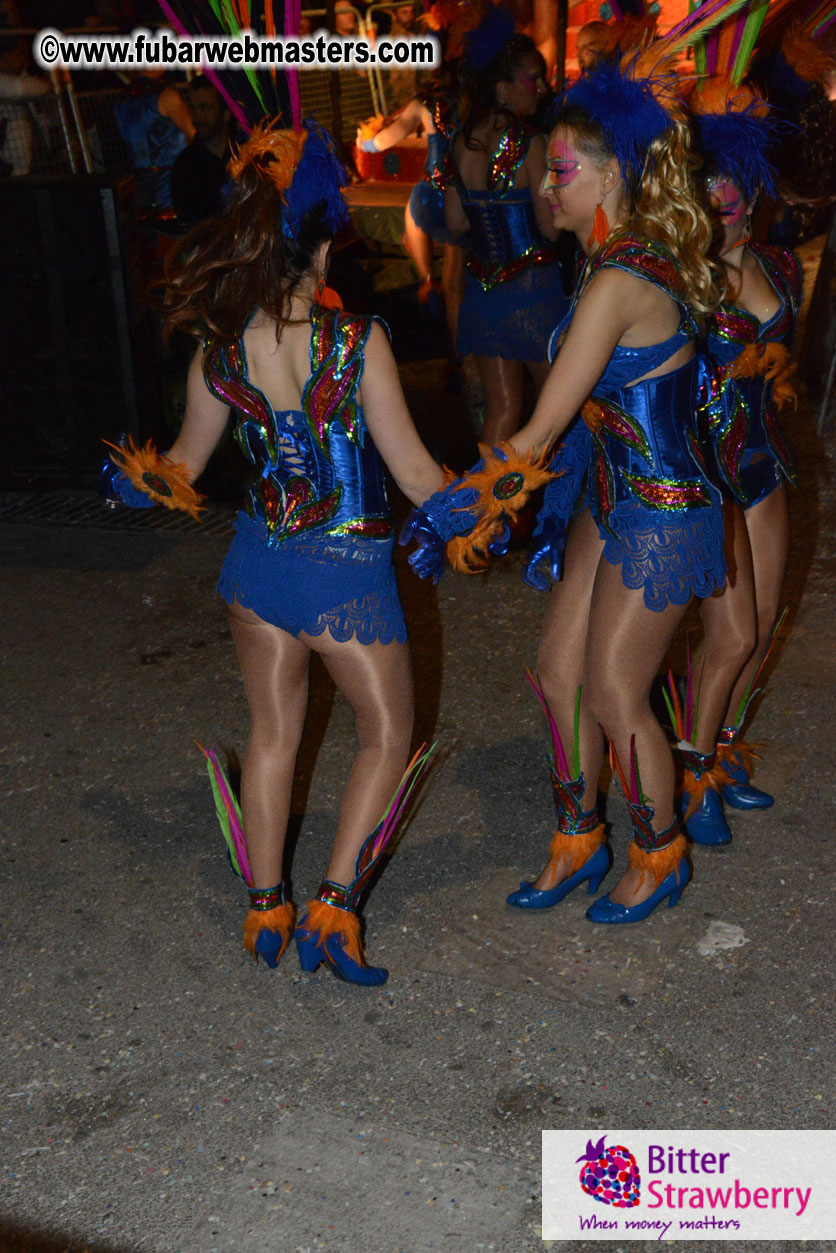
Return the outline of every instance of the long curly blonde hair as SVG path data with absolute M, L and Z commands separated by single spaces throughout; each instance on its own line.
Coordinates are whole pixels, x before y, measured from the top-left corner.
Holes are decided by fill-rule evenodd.
M 721 302 L 718 275 L 708 256 L 714 234 L 711 220 L 700 202 L 694 173 L 701 163 L 692 146 L 690 129 L 682 106 L 667 104 L 670 125 L 648 145 L 642 171 L 621 171 L 629 197 L 630 215 L 628 221 L 612 231 L 610 238 L 629 233 L 660 243 L 671 253 L 685 287 L 689 305 L 698 317 L 713 312 Z M 615 155 L 607 151 L 601 127 L 580 106 L 569 104 L 558 114 L 557 124 L 572 128 L 578 148 L 599 165 Z

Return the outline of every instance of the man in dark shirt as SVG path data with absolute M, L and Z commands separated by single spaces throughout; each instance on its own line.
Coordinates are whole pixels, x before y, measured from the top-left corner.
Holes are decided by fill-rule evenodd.
M 221 211 L 230 183 L 225 167 L 230 156 L 229 141 L 230 114 L 217 90 L 207 78 L 199 75 L 189 83 L 187 99 L 195 131 L 194 139 L 175 161 L 171 175 L 172 197 L 178 220 L 186 229 Z

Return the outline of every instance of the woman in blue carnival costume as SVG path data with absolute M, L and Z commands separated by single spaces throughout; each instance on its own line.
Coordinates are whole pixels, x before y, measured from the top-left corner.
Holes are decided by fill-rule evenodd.
M 752 240 L 750 216 L 760 195 L 776 196 L 776 179 L 768 154 L 775 135 L 765 103 L 748 87 L 720 77 L 706 82 L 691 100 L 698 143 L 705 157 L 709 198 L 721 219 L 723 231 L 721 258 L 725 288 L 722 306 L 708 317 L 707 344 L 713 367 L 712 398 L 706 409 L 712 454 L 726 495 L 727 552 L 735 574 L 722 593 L 705 600 L 700 608 L 706 636 L 691 671 L 698 688 L 699 717 L 692 744 L 687 746 L 684 793 L 693 797 L 686 823 L 690 837 L 697 843 L 722 844 L 731 840 L 721 800 L 738 809 L 768 808 L 773 798 L 750 784 L 753 751 L 740 740 L 741 725 L 776 622 L 789 544 L 789 529 L 785 483 L 796 483 L 795 467 L 779 423 L 779 408 L 795 399 L 787 378 L 791 371 L 788 348 L 802 292 L 800 262 L 784 248 L 759 245 Z
M 551 721 L 554 747 L 553 781 L 558 822 L 547 865 L 537 880 L 511 894 L 508 904 L 527 909 L 554 906 L 583 881 L 596 889 L 612 863 L 597 807 L 597 789 L 607 736 L 627 794 L 633 829 L 628 868 L 611 893 L 592 904 L 587 917 L 601 924 L 642 920 L 662 899 L 675 904 L 690 876 L 686 841 L 676 818 L 674 761 L 665 733 L 650 708 L 650 688 L 691 596 L 706 596 L 725 583 L 721 495 L 707 477 L 696 437 L 698 319 L 716 306 L 716 293 L 706 255 L 713 232 L 693 189 L 690 131 L 673 81 L 651 48 L 641 55 L 603 63 L 570 88 L 559 106 L 542 189 L 557 229 L 573 230 L 588 259 L 569 313 L 554 334 L 554 362 L 530 422 L 509 441 L 509 449 L 535 455 L 560 440 L 536 533 L 539 546 L 527 569 L 527 580 L 544 588 L 555 578 L 538 656 L 536 688 Z M 447 505 L 457 492 L 449 489 L 424 505 L 414 527 L 422 547 L 412 557 L 416 570 L 431 572 L 431 528 L 444 540 L 451 529 Z
M 405 229 L 403 244 L 422 282 L 418 297 L 424 301 L 433 289 L 433 241 L 450 245 L 454 240 L 445 223 L 443 197 L 449 176 L 448 163 L 449 147 L 456 124 L 455 79 L 455 63 L 445 63 L 434 80 L 426 85 L 390 122 L 371 133 L 373 119 L 358 128 L 357 144 L 361 151 L 372 153 L 386 151 L 420 129 L 427 138 L 427 152 L 422 179 L 413 187 L 405 213 Z
M 283 855 L 295 762 L 306 713 L 309 657 L 316 651 L 355 712 L 358 749 L 347 784 L 325 880 L 295 927 L 302 969 L 313 970 L 322 962 L 341 979 L 364 984 L 382 984 L 388 972 L 365 965 L 356 910 L 381 849 L 379 818 L 404 771 L 412 730 L 412 678 L 406 632 L 392 566 L 393 531 L 383 474 L 384 461 L 405 494 L 416 503 L 442 484 L 442 471 L 426 452 L 410 419 L 383 323 L 320 303 L 332 239 L 348 218 L 341 190 L 346 180 L 330 136 L 310 120 L 300 133 L 261 123 L 230 164 L 236 191 L 228 211 L 193 230 L 167 275 L 169 325 L 207 337 L 191 363 L 183 429 L 167 455 L 118 456 L 123 472 L 111 474 L 111 492 L 130 503 L 148 503 L 146 492 L 164 503 L 179 470 L 185 489 L 203 471 L 233 409 L 236 440 L 258 471 L 217 585 L 226 603 L 253 721 L 241 781 L 251 905 L 244 927 L 245 947 L 274 966 L 294 930 L 294 911 L 284 894 Z
M 547 372 L 546 351 L 549 331 L 563 315 L 567 306 L 554 240 L 559 236 L 546 205 L 536 193 L 545 159 L 545 138 L 528 124 L 546 90 L 541 58 L 530 38 L 514 33 L 514 18 L 506 8 L 489 6 L 486 18 L 466 37 L 462 63 L 465 123 L 453 146 L 452 177 L 444 196 L 447 224 L 456 235 L 469 234 L 464 291 L 458 321 L 457 348 L 460 355 L 476 354 L 487 407 L 482 439 L 490 445 L 507 438 L 517 429 L 521 416 L 527 366 L 539 391 Z

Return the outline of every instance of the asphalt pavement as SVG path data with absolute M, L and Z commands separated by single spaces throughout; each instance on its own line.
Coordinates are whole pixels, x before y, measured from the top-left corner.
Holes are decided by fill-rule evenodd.
M 439 740 L 439 752 L 399 845 L 366 906 L 367 955 L 392 972 L 385 987 L 364 990 L 300 971 L 291 951 L 275 972 L 254 964 L 239 944 L 246 895 L 227 867 L 198 741 L 236 760 L 247 742 L 247 711 L 223 608 L 212 590 L 232 527 L 229 509 L 214 507 L 207 525 L 102 513 L 84 492 L 0 498 L 3 688 L 2 819 L 0 1250 L 45 1253 L 301 1253 L 321 1249 L 362 1253 L 540 1250 L 540 1131 L 577 1128 L 580 1142 L 613 1128 L 829 1128 L 834 1116 L 833 958 L 836 525 L 833 431 L 819 439 L 803 407 L 789 429 L 801 463 L 801 487 L 792 494 L 793 548 L 786 588 L 790 614 L 750 733 L 764 745 L 757 781 L 777 796 L 773 810 L 731 814 L 732 845 L 694 850 L 694 879 L 675 910 L 659 910 L 640 926 L 611 929 L 588 924 L 582 893 L 539 915 L 512 914 L 503 897 L 543 863 L 553 824 L 543 721 L 523 675 L 534 656 L 545 600 L 522 584 L 518 553 L 481 578 L 445 577 L 437 588 L 418 583 L 398 557 L 417 675 L 418 739 Z M 308 723 L 294 798 L 292 879 L 297 900 L 314 891 L 324 868 L 352 746 L 351 713 L 315 663 Z M 469 439 L 462 399 L 443 390 L 444 362 L 412 363 L 405 376 L 422 427 L 435 446 Z M 630 837 L 625 807 L 613 788 L 606 807 L 618 866 Z M 680 1247 L 733 1252 L 752 1245 L 706 1241 Z M 581 1240 L 561 1247 L 579 1253 L 594 1246 Z

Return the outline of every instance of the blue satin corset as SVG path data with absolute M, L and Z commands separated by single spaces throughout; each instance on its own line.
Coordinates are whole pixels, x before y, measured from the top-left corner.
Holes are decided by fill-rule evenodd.
M 581 413 L 594 438 L 595 456 L 589 483 L 598 517 L 604 520 L 618 502 L 636 501 L 651 509 L 676 510 L 713 504 L 716 495 L 706 476 L 696 428 L 696 393 L 700 362 L 696 356 L 679 368 L 626 388 L 599 383 L 592 398 Z
M 207 354 L 204 370 L 210 390 L 238 412 L 234 435 L 247 458 L 259 469 L 259 476 L 247 495 L 246 512 L 266 526 L 268 544 L 275 545 L 300 534 L 314 532 L 319 536 L 355 535 L 371 539 L 389 539 L 392 528 L 382 460 L 367 429 L 361 407 L 353 400 L 362 370 L 362 349 L 371 327 L 371 319 L 356 319 L 350 324 L 355 333 L 352 356 L 342 375 L 338 366 L 324 370 L 314 355 L 318 332 L 316 323 L 311 343 L 312 373 L 304 390 L 302 410 L 275 411 L 263 393 L 250 381 L 243 341 Z M 324 313 L 320 318 L 347 323 L 349 316 Z M 316 389 L 326 388 L 325 409 Z
M 509 193 L 501 199 L 492 198 L 489 191 L 467 191 L 463 196 L 463 208 L 471 227 L 470 250 L 487 266 L 491 267 L 505 264 L 523 256 L 531 250 L 549 246 L 538 229 L 534 213 L 530 189 L 526 188 Z

